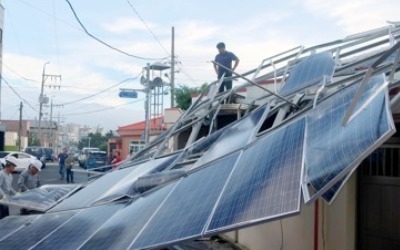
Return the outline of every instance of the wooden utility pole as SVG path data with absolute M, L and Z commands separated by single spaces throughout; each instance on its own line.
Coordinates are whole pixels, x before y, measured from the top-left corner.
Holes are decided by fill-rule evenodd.
M 174 106 L 174 84 L 175 64 L 175 51 L 174 47 L 175 47 L 174 31 L 174 27 L 172 27 L 172 31 L 171 46 L 171 76 L 170 80 L 171 96 L 171 108 L 175 107 Z
M 23 104 L 21 101 L 20 104 L 19 112 L 20 112 L 19 118 L 19 122 L 18 137 L 18 146 L 20 152 L 21 150 L 21 142 L 22 126 L 22 114 Z

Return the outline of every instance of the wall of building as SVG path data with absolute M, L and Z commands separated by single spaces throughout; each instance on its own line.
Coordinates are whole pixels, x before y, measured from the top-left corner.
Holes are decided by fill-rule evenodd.
M 225 236 L 250 250 L 265 250 L 286 249 L 307 250 L 314 249 L 314 222 L 315 202 L 309 205 L 301 204 L 301 214 L 280 220 L 268 222 L 262 224 L 239 230 L 240 231 L 226 233 Z M 352 176 L 343 188 L 334 202 L 330 205 L 319 199 L 318 236 L 318 249 L 323 250 L 351 250 L 355 249 L 356 239 L 356 177 Z

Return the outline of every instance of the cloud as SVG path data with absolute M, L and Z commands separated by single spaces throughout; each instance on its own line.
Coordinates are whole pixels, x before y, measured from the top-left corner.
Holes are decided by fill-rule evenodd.
M 346 32 L 350 34 L 362 32 L 369 29 L 385 26 L 388 20 L 394 21 L 399 20 L 398 11 L 400 8 L 400 2 L 391 0 L 362 0 L 348 1 L 344 0 L 328 1 L 309 0 L 299 1 L 313 14 L 325 19 L 327 18 L 332 20 L 341 28 Z
M 142 21 L 136 20 L 132 18 L 124 17 L 122 18 L 118 18 L 113 21 L 108 23 L 102 24 L 103 28 L 108 32 L 110 32 L 118 34 L 125 34 L 129 33 L 133 31 L 142 31 L 147 30 L 146 26 L 141 22 Z M 151 23 L 146 23 L 149 28 L 151 29 L 155 28 L 155 25 Z

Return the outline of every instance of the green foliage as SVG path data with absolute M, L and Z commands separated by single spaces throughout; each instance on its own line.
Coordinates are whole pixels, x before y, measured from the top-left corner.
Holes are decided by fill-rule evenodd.
M 193 93 L 194 94 L 199 94 L 203 92 L 207 87 L 207 86 L 205 82 L 202 86 L 198 87 L 191 87 L 184 85 L 180 85 L 178 89 L 177 87 L 174 91 L 175 98 L 176 102 L 176 107 L 181 109 L 186 110 L 190 107 Z
M 9 146 L 5 145 L 4 148 L 5 151 L 19 151 L 19 147 L 17 146 Z
M 96 147 L 103 151 L 107 151 L 108 140 L 111 138 L 116 137 L 110 129 L 104 136 L 100 133 L 99 132 L 93 133 L 89 133 L 88 137 L 83 138 L 79 141 L 78 146 L 78 148 L 89 147 L 89 139 L 90 141 L 90 147 Z
M 29 136 L 28 141 L 28 146 L 40 146 L 40 140 L 35 136 Z

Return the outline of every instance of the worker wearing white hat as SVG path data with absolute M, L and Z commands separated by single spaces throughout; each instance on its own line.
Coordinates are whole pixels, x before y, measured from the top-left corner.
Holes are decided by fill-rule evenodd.
M 19 164 L 18 160 L 15 157 L 11 156 L 5 159 L 5 164 L 4 168 L 0 172 L 0 190 L 1 198 L 5 200 L 6 199 L 10 196 L 15 195 L 16 191 L 12 188 L 12 178 L 13 180 L 12 174 L 14 171 L 15 167 Z M 4 217 L 9 215 L 9 210 L 8 206 L 4 205 L 0 205 L 0 220 Z
M 21 192 L 24 192 L 28 190 L 33 189 L 38 187 L 39 179 L 38 173 L 41 171 L 42 164 L 40 160 L 35 159 L 33 160 L 32 160 L 28 168 L 22 171 L 19 178 L 18 183 L 19 188 Z

